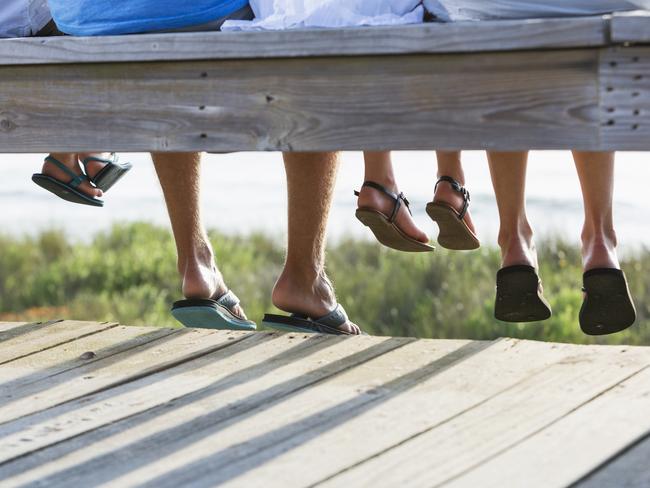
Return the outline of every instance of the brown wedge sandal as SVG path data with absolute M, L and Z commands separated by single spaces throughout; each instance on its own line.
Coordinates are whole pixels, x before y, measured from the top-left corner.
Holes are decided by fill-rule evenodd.
M 442 247 L 452 250 L 474 250 L 480 248 L 480 241 L 473 231 L 468 226 L 464 219 L 469 208 L 470 200 L 470 194 L 461 184 L 454 179 L 448 176 L 441 176 L 435 186 L 435 191 L 441 182 L 445 182 L 450 183 L 453 190 L 459 193 L 463 196 L 464 202 L 463 209 L 459 212 L 451 206 L 445 203 L 439 202 L 431 202 L 427 204 L 426 210 L 431 219 L 438 225 L 439 229 L 438 242 Z
M 361 207 L 357 209 L 356 214 L 357 219 L 371 230 L 380 243 L 392 249 L 407 252 L 433 252 L 435 248 L 427 244 L 421 242 L 405 234 L 396 223 L 396 219 L 403 204 L 410 213 L 410 205 L 403 193 L 396 194 L 377 183 L 371 181 L 367 181 L 363 183 L 362 187 L 369 187 L 378 190 L 389 198 L 394 202 L 394 207 L 390 216 L 386 216 L 381 212 L 375 209 Z M 355 196 L 359 197 L 359 191 L 354 191 Z

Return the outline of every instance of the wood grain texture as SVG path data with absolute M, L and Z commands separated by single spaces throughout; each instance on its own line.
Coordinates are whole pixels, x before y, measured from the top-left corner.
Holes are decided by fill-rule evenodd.
M 53 323 L 35 324 L 7 330 L 0 333 L 0 339 L 2 346 L 0 350 L 0 364 L 4 364 L 75 340 L 75 339 L 90 335 L 118 325 L 114 323 L 99 324 L 91 322 L 73 321 L 58 321 Z
M 0 426 L 0 464 L 37 449 L 41 449 L 73 437 L 82 442 L 79 435 L 125 419 L 136 425 L 157 417 L 160 410 L 175 409 L 185 401 L 192 403 L 210 391 L 219 391 L 219 413 L 224 421 L 236 415 L 238 410 L 243 412 L 350 368 L 407 343 L 409 339 L 366 338 L 340 339 L 341 338 L 266 334 L 254 334 L 249 338 L 215 352 L 96 394 L 78 399 Z M 7 478 L 8 472 L 2 467 L 2 474 Z M 127 360 L 122 367 L 132 368 Z M 64 475 L 63 486 L 70 482 Z
M 130 382 L 144 376 L 165 370 L 181 362 L 192 360 L 230 345 L 235 341 L 247 337 L 247 333 L 198 333 L 192 330 L 177 330 L 172 335 L 162 333 L 162 337 L 153 336 L 154 341 L 146 341 L 117 353 L 108 353 L 98 360 L 83 362 L 76 367 L 67 369 L 53 377 L 29 382 L 21 386 L 16 386 L 5 392 L 0 401 L 0 423 L 7 422 L 19 417 L 24 417 L 42 410 L 56 406 L 110 387 Z M 122 338 L 129 340 L 128 335 Z
M 420 435 L 344 472 L 320 486 L 326 487 L 343 486 L 437 486 L 446 485 L 474 469 L 481 464 L 506 451 L 517 448 L 523 441 L 547 429 L 555 423 L 643 369 L 650 363 L 650 352 L 642 348 L 624 355 L 620 353 L 620 348 L 585 348 L 574 355 L 542 370 L 487 401 Z M 537 484 L 533 478 L 524 486 L 566 486 Z M 501 487 L 508 477 L 498 473 Z M 459 482 L 458 486 L 477 486 L 464 484 Z
M 599 149 L 600 123 L 597 50 L 543 52 L 293 59 L 127 64 L 104 64 L 0 68 L 0 152 L 33 152 L 98 150 L 131 151 L 242 151 L 246 150 L 275 151 L 441 149 Z
M 441 24 L 437 23 L 407 26 L 253 32 L 216 32 L 157 34 L 83 38 L 63 37 L 0 40 L 0 65 L 31 64 L 126 62 L 282 58 L 328 56 L 386 55 L 422 53 L 477 52 L 602 46 L 607 44 L 609 21 L 604 17 L 514 20 Z
M 610 21 L 611 41 L 614 43 L 646 43 L 650 42 L 650 11 L 642 11 L 622 12 L 618 12 L 613 14 Z
M 26 322 L 0 322 L 0 332 L 16 328 L 21 326 L 27 324 Z
M 618 47 L 601 50 L 600 76 L 602 131 L 602 143 L 605 148 L 633 150 L 650 150 L 650 47 Z

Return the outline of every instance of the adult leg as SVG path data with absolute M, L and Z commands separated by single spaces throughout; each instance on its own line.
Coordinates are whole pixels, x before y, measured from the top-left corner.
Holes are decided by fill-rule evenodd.
M 596 268 L 620 268 L 616 250 L 617 242 L 613 221 L 614 162 L 616 154 L 609 152 L 587 152 L 573 151 L 574 159 L 581 186 L 584 204 L 585 219 L 582 234 L 582 246 L 583 262 L 585 271 Z
M 528 152 L 488 152 L 488 160 L 500 218 L 500 227 L 498 241 L 502 255 L 502 266 L 527 265 L 538 268 L 537 256 L 533 236 L 533 232 L 526 213 L 525 196 L 526 177 L 528 157 Z
M 437 157 L 438 170 L 437 174 L 438 178 L 445 176 L 451 177 L 458 182 L 461 186 L 465 186 L 465 177 L 462 165 L 460 152 L 439 151 L 436 153 Z M 448 182 L 442 181 L 436 188 L 433 201 L 436 203 L 446 203 L 460 213 L 464 205 L 464 200 L 461 194 L 453 190 L 452 185 Z M 476 230 L 469 211 L 468 211 L 464 218 L 465 222 L 471 231 L 475 234 Z
M 370 181 L 381 185 L 395 194 L 400 194 L 395 177 L 390 152 L 364 152 L 365 172 L 364 181 Z M 370 187 L 362 187 L 358 200 L 358 207 L 377 210 L 386 216 L 390 216 L 396 203 L 377 189 Z M 428 236 L 418 228 L 408 210 L 402 205 L 394 222 L 405 235 L 425 244 L 429 242 Z
M 325 272 L 325 250 L 327 221 L 331 205 L 333 190 L 339 166 L 339 159 L 337 153 L 285 153 L 284 158 L 287 181 L 288 201 L 288 247 L 284 269 L 273 290 L 272 301 L 277 308 L 286 312 L 303 314 L 313 318 L 323 317 L 334 309 L 337 302 L 333 287 Z M 347 332 L 359 334 L 359 327 L 349 321 L 340 328 Z
M 152 155 L 155 167 L 164 195 L 176 244 L 178 257 L 178 270 L 182 280 L 182 293 L 186 298 L 202 299 L 217 298 L 223 295 L 228 289 L 215 263 L 213 250 L 202 222 L 200 207 L 200 179 L 201 157 L 200 153 L 157 153 Z M 229 310 L 240 318 L 245 318 L 243 310 L 237 305 Z

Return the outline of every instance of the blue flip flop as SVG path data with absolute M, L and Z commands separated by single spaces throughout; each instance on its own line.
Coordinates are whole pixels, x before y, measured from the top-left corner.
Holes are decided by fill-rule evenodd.
M 88 174 L 88 164 L 91 162 L 98 162 L 106 165 L 92 177 L 89 177 L 90 181 L 98 188 L 105 192 L 114 186 L 128 171 L 132 169 L 132 164 L 127 162 L 125 163 L 119 163 L 117 155 L 115 153 L 111 153 L 111 159 L 104 159 L 93 156 L 88 157 L 82 160 L 81 162 L 84 167 L 86 174 Z
M 334 310 L 322 317 L 313 319 L 303 314 L 293 314 L 289 316 L 284 315 L 266 314 L 263 319 L 263 325 L 278 330 L 290 332 L 307 333 L 316 333 L 336 335 L 357 335 L 340 329 L 348 320 L 347 314 L 341 305 L 337 304 Z
M 256 330 L 256 323 L 252 321 L 239 318 L 232 313 L 230 310 L 241 302 L 238 298 L 232 291 L 228 291 L 217 299 L 188 299 L 175 302 L 172 307 L 171 312 L 174 317 L 182 324 L 186 327 L 225 330 L 252 331 Z
M 32 175 L 32 180 L 34 183 L 64 200 L 74 203 L 97 207 L 104 207 L 104 201 L 87 195 L 80 191 L 79 187 L 83 182 L 90 181 L 88 177 L 84 174 L 77 174 L 58 160 L 49 155 L 44 161 L 51 163 L 72 178 L 68 182 L 64 182 L 44 174 L 37 173 Z

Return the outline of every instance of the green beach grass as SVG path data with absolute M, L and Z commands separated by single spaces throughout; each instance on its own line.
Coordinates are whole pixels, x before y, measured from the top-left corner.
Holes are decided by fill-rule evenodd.
M 493 318 L 494 282 L 500 255 L 493 247 L 466 254 L 439 250 L 430 254 L 407 254 L 391 251 L 370 242 L 347 240 L 328 249 L 328 273 L 335 283 L 340 300 L 353 320 L 370 334 L 432 338 L 490 339 L 504 336 L 561 342 L 650 345 L 650 251 L 641 251 L 623 262 L 636 303 L 639 319 L 633 328 L 621 334 L 597 339 L 583 335 L 576 321 L 582 300 L 580 257 L 578 249 L 559 240 L 549 240 L 538 243 L 545 293 L 555 311 L 551 320 L 527 325 L 499 323 Z M 181 298 L 173 241 L 167 229 L 144 224 L 115 226 L 110 232 L 97 235 L 89 244 L 73 243 L 58 231 L 45 232 L 34 238 L 0 237 L 0 321 L 33 321 L 59 318 L 99 321 L 116 321 L 131 325 L 178 326 L 168 311 L 172 302 Z M 263 313 L 274 310 L 270 300 L 270 292 L 283 263 L 283 244 L 261 235 L 227 236 L 212 232 L 210 236 L 218 256 L 218 263 L 230 287 L 239 295 L 250 318 L 260 323 Z

